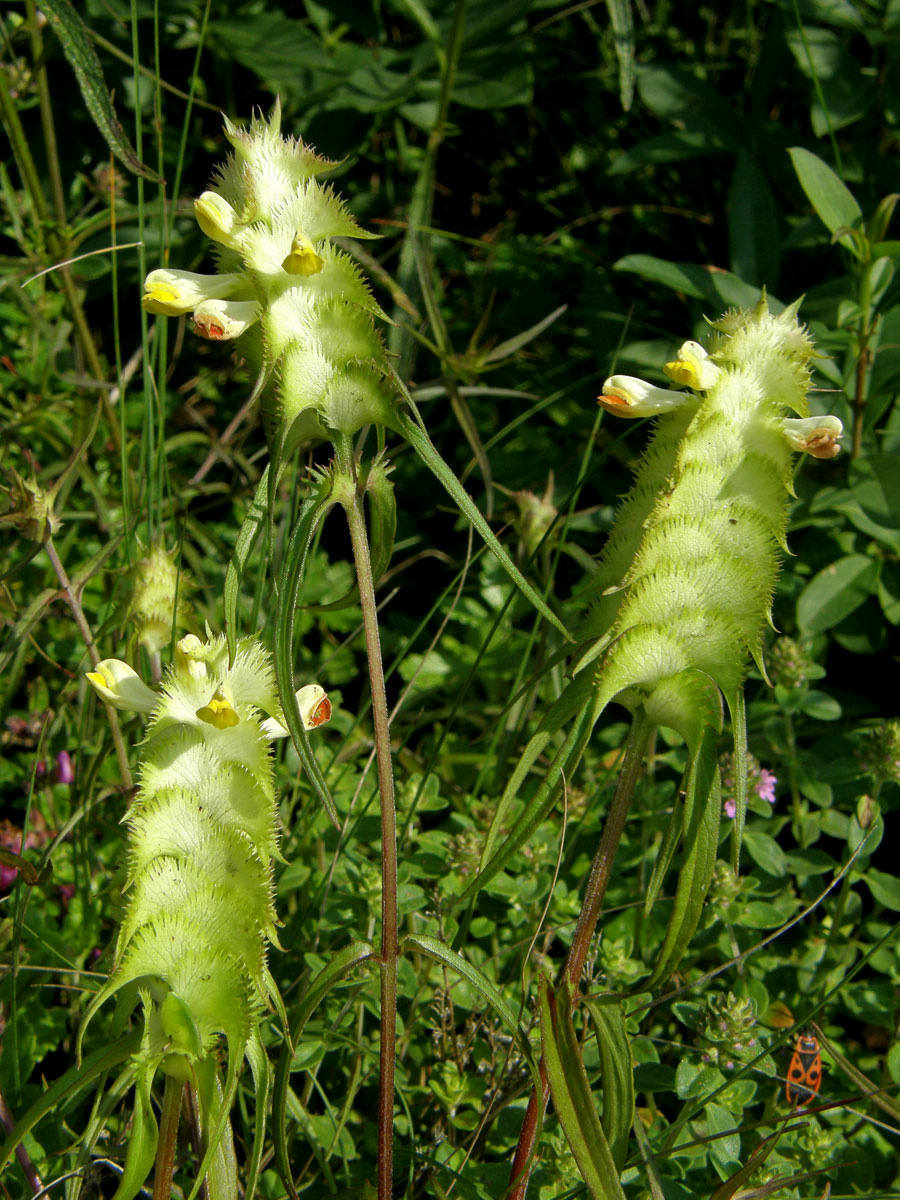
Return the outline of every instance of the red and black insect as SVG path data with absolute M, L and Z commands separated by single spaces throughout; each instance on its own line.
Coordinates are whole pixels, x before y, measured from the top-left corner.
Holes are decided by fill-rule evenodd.
M 805 1105 L 818 1093 L 822 1078 L 822 1066 L 819 1043 L 816 1037 L 807 1032 L 798 1036 L 788 1069 L 785 1093 L 787 1100 L 792 1106 Z

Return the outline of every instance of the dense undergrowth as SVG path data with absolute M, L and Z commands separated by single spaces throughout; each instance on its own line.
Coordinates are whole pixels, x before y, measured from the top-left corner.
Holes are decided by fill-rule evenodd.
M 633 1065 L 634 1131 L 620 1130 L 626 1196 L 674 1199 L 741 1195 L 899 1197 L 898 912 L 892 814 L 899 804 L 900 744 L 894 683 L 900 621 L 900 291 L 894 281 L 899 99 L 896 14 L 889 6 L 751 4 L 727 14 L 713 7 L 480 3 L 307 4 L 302 12 L 228 0 L 160 6 L 26 1 L 2 15 L 2 119 L 10 140 L 0 171 L 3 473 L 0 1084 L 6 1128 L 51 1097 L 2 1174 L 3 1194 L 113 1195 L 135 1122 L 122 1059 L 100 1059 L 118 1037 L 140 1037 L 108 1005 L 91 1020 L 82 1043 L 91 1086 L 45 1091 L 76 1069 L 78 1030 L 93 997 L 112 971 L 122 912 L 129 911 L 124 817 L 139 779 L 141 721 L 109 717 L 84 679 L 97 660 L 126 659 L 148 684 L 159 682 L 185 635 L 258 635 L 289 659 L 294 685 L 320 682 L 334 715 L 298 754 L 313 757 L 308 772 L 289 738 L 274 757 L 281 857 L 276 860 L 271 995 L 281 994 L 288 1024 L 304 1021 L 291 1054 L 278 1001 L 258 1001 L 261 1058 L 278 1064 L 273 1110 L 254 1159 L 266 1070 L 253 1062 L 235 1086 L 234 1159 L 242 1187 L 257 1165 L 266 1200 L 288 1195 L 366 1194 L 377 1176 L 382 861 L 375 732 L 363 615 L 353 589 L 356 541 L 334 516 L 310 525 L 300 595 L 286 651 L 284 573 L 334 451 L 323 437 L 306 440 L 266 488 L 273 422 L 249 402 L 259 380 L 253 353 L 195 337 L 185 317 L 165 319 L 140 307 L 145 276 L 158 267 L 211 272 L 209 245 L 192 207 L 227 150 L 221 115 L 268 113 L 279 96 L 282 128 L 336 162 L 327 176 L 377 242 L 337 238 L 369 280 L 398 387 L 406 385 L 441 458 L 456 472 L 512 561 L 505 566 L 462 513 L 414 429 L 336 443 L 338 474 L 358 451 L 371 465 L 370 534 L 390 545 L 391 491 L 397 527 L 377 592 L 398 824 L 395 1195 L 503 1197 L 540 1053 L 540 981 L 563 966 L 605 816 L 611 810 L 630 714 L 615 702 L 606 710 L 562 796 L 469 907 L 487 841 L 511 837 L 550 768 L 553 744 L 491 827 L 525 746 L 568 686 L 586 595 L 621 498 L 651 430 L 642 422 L 617 423 L 595 403 L 614 372 L 665 382 L 662 367 L 688 337 L 707 344 L 710 320 L 767 292 L 774 313 L 803 296 L 801 310 L 818 354 L 811 360 L 813 413 L 843 421 L 843 453 L 795 463 L 789 523 L 760 662 L 745 684 L 749 788 L 738 875 L 730 833 L 744 792 L 734 755 L 721 759 L 721 842 L 699 928 L 664 982 L 652 978 L 677 894 L 678 873 L 654 877 L 688 757 L 683 739 L 663 727 L 650 743 L 583 975 L 583 993 L 621 997 Z M 528 1194 L 584 1195 L 586 1185 L 553 1106 L 547 1110 Z M 580 1055 L 606 1135 L 614 1103 L 599 1006 L 574 1013 Z M 826 1066 L 814 1110 L 792 1116 L 784 1086 L 796 1034 L 813 1028 Z M 199 1152 L 186 1109 L 174 1185 L 191 1191 Z M 271 512 L 250 553 L 237 540 L 255 495 Z M 557 623 L 541 615 L 509 575 L 517 567 Z M 163 1090 L 145 1092 L 143 1117 L 159 1111 Z

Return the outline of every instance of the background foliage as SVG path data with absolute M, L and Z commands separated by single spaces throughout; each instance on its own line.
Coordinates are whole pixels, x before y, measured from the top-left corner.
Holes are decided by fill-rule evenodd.
M 163 185 L 129 172 L 111 153 L 87 104 L 56 32 L 65 10 L 10 4 L 2 18 L 4 114 L 12 151 L 0 167 L 3 468 L 7 481 L 2 592 L 3 842 L 40 870 L 38 882 L 4 866 L 1 1096 L 15 1118 L 71 1063 L 76 1028 L 115 930 L 125 799 L 107 722 L 84 689 L 85 642 L 38 526 L 23 513 L 22 479 L 60 488 L 52 543 L 102 655 L 139 656 L 131 602 L 134 567 L 154 538 L 176 552 L 197 625 L 221 626 L 225 566 L 264 461 L 262 432 L 251 413 L 232 428 L 253 383 L 224 349 L 149 319 L 136 302 L 144 271 L 163 263 L 209 270 L 190 206 L 224 150 L 219 109 L 238 119 L 282 96 L 285 127 L 340 162 L 335 174 L 357 217 L 384 237 L 372 245 L 378 300 L 398 321 L 388 334 L 438 445 L 558 612 L 569 621 L 646 432 L 599 419 L 594 397 L 612 368 L 662 379 L 658 365 L 729 303 L 752 303 L 764 285 L 776 304 L 799 296 L 819 347 L 814 407 L 843 417 L 849 451 L 830 463 L 802 463 L 767 658 L 774 689 L 757 678 L 748 686 L 750 749 L 777 781 L 775 802 L 754 797 L 739 879 L 723 867 L 675 988 L 629 1001 L 642 1146 L 623 1176 L 628 1195 L 712 1196 L 787 1113 L 782 1087 L 792 1022 L 815 1019 L 828 1038 L 825 1110 L 792 1127 L 749 1180 L 783 1179 L 780 1196 L 820 1195 L 823 1167 L 836 1195 L 897 1196 L 897 876 L 883 826 L 899 803 L 900 747 L 893 676 L 900 620 L 900 414 L 896 405 L 900 321 L 893 214 L 900 90 L 896 5 L 768 2 L 725 8 L 636 4 L 632 44 L 624 8 L 554 2 L 266 4 L 90 1 L 80 6 L 126 139 Z M 397 553 L 380 591 L 400 804 L 402 916 L 407 932 L 453 941 L 463 914 L 454 902 L 475 869 L 494 805 L 534 717 L 560 690 L 558 665 L 508 702 L 558 648 L 406 449 L 392 453 L 399 508 Z M 284 950 L 271 964 L 290 1008 L 328 952 L 374 932 L 379 893 L 377 808 L 358 611 L 305 611 L 297 683 L 316 677 L 331 691 L 337 714 L 317 745 L 344 827 L 330 827 L 288 751 L 280 762 L 286 861 L 277 886 Z M 398 1182 L 408 1195 L 502 1196 L 530 1079 L 506 1031 L 476 990 L 424 955 L 401 962 Z M 610 719 L 558 812 L 480 898 L 464 950 L 516 1009 L 534 1004 L 537 970 L 560 962 L 608 800 L 625 724 Z M 378 998 L 376 977 L 357 972 L 315 1013 L 294 1063 L 286 1127 L 296 1185 L 317 1195 L 361 1184 L 372 1175 Z M 593 969 L 597 991 L 636 988 L 665 930 L 665 899 L 644 919 L 638 898 L 660 843 L 684 751 L 661 738 L 621 849 Z M 29 1137 L 26 1149 L 45 1183 L 64 1173 L 91 1111 L 83 1094 Z M 532 1185 L 535 1196 L 576 1195 L 584 1186 L 551 1115 Z M 328 526 L 316 550 L 305 603 L 334 601 L 351 583 L 345 541 Z M 261 553 L 244 583 L 242 626 L 265 633 L 274 616 Z M 88 1190 L 106 1193 L 126 1130 L 113 1110 L 96 1145 Z M 277 556 L 305 483 L 304 463 L 286 478 L 275 535 Z M 841 1061 L 884 1090 L 878 1109 Z M 12 1165 L 2 1180 L 6 1195 L 23 1195 L 25 1176 Z M 270 1162 L 261 1184 L 272 1200 L 285 1192 Z M 463 30 L 455 80 L 447 81 L 448 51 Z M 532 337 L 521 337 L 564 304 L 566 311 Z M 596 1047 L 584 1044 L 588 1073 L 597 1076 Z

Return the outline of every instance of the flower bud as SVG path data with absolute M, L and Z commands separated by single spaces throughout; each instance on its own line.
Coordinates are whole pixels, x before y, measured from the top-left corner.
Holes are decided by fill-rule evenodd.
M 120 710 L 147 713 L 151 712 L 158 706 L 159 698 L 140 678 L 128 664 L 118 659 L 106 659 L 97 664 L 93 672 L 88 672 L 86 677 L 103 700 Z
M 706 390 L 713 386 L 720 373 L 720 369 L 710 358 L 706 350 L 696 341 L 686 341 L 681 346 L 676 360 L 665 364 L 664 371 L 668 378 L 678 386 L 686 386 L 696 391 Z
M 202 231 L 214 241 L 233 249 L 239 248 L 244 224 L 238 221 L 236 212 L 229 202 L 217 193 L 212 191 L 207 191 L 194 201 L 194 210 L 197 221 Z
M 249 327 L 259 319 L 260 305 L 255 301 L 244 301 L 209 299 L 204 301 L 196 307 L 193 314 L 194 330 L 198 335 L 212 341 L 232 340 L 241 336 Z
M 654 386 L 638 378 L 622 375 L 617 375 L 607 379 L 603 386 L 603 391 L 597 401 L 608 411 L 618 416 L 630 418 L 642 418 L 679 408 L 690 402 L 690 398 L 683 393 Z
M 151 272 L 146 279 L 141 303 L 145 310 L 154 314 L 166 316 L 178 316 L 188 313 L 205 300 L 226 298 L 234 293 L 239 284 L 239 277 L 234 274 L 222 274 L 210 275 L 179 270 L 158 269 Z
M 843 434 L 843 425 L 837 417 L 829 416 L 798 419 L 784 419 L 782 423 L 787 440 L 793 449 L 807 453 L 816 458 L 827 459 L 835 457 L 840 451 L 839 441 Z

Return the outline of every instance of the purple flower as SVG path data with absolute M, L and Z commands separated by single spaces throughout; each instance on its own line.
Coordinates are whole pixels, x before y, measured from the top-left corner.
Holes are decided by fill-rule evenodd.
M 774 773 L 764 768 L 761 768 L 758 779 L 753 786 L 757 796 L 771 804 L 774 804 L 776 800 L 775 788 L 777 783 L 777 778 Z
M 730 798 L 725 800 L 723 807 L 723 810 L 727 818 L 734 819 L 736 814 L 736 804 L 734 798 Z
M 56 778 L 58 783 L 69 785 L 73 783 L 75 778 L 74 770 L 71 758 L 69 754 L 66 750 L 61 750 L 56 757 Z

